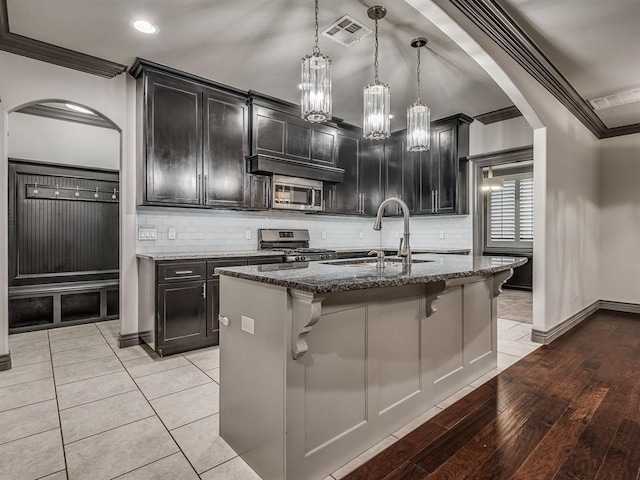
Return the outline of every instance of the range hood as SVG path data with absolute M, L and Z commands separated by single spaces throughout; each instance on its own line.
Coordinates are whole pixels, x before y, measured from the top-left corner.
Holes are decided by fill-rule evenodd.
M 314 124 L 306 122 L 300 118 L 300 106 L 255 92 L 249 92 L 248 104 L 250 109 L 250 130 L 251 154 L 248 158 L 248 169 L 249 173 L 274 174 L 338 183 L 343 181 L 344 169 L 335 167 L 337 154 L 338 129 L 336 124 L 340 119 L 322 124 Z
M 339 183 L 343 182 L 344 169 L 322 165 L 317 165 L 305 162 L 301 162 L 260 154 L 249 158 L 249 173 L 269 174 L 267 175 L 276 174 Z

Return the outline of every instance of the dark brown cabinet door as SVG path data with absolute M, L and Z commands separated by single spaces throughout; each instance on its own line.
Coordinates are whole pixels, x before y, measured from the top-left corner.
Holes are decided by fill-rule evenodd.
M 401 145 L 402 159 L 402 198 L 409 208 L 410 213 L 417 213 L 417 200 L 416 202 L 418 183 L 418 171 L 417 166 L 418 164 L 419 152 L 406 152 L 406 143 L 403 141 Z
M 270 177 L 259 175 L 251 175 L 250 182 L 250 199 L 249 204 L 250 208 L 264 210 L 269 209 L 271 200 Z
M 438 169 L 434 167 L 432 160 L 433 150 L 416 153 L 416 158 L 419 175 L 419 213 L 424 213 L 428 214 L 435 213 L 435 183 L 436 185 L 435 178 L 437 175 Z
M 403 168 L 402 147 L 404 144 L 399 135 L 393 135 L 384 143 L 384 160 L 383 164 L 384 172 L 384 198 L 396 197 L 403 198 Z M 385 208 L 384 216 L 395 216 L 400 214 L 400 209 L 398 204 L 391 204 Z
M 244 206 L 247 200 L 245 175 L 248 132 L 247 106 L 238 98 L 215 92 L 204 92 L 204 203 L 208 205 L 223 206 Z
M 185 282 L 158 285 L 158 304 L 157 308 L 158 316 L 158 348 L 169 347 L 205 339 L 207 332 L 207 321 L 206 282 L 201 281 Z
M 149 203 L 195 204 L 201 203 L 202 127 L 202 97 L 199 88 L 187 82 L 175 81 L 160 75 L 153 74 L 147 77 L 146 117 L 146 196 L 145 201 Z
M 383 199 L 382 184 L 382 164 L 384 156 L 384 143 L 377 141 L 369 141 L 365 140 L 363 143 L 363 151 L 361 156 L 360 169 L 360 190 L 362 197 L 362 213 L 365 215 L 376 215 L 379 206 Z
M 215 344 L 219 344 L 219 307 L 220 303 L 219 294 L 220 288 L 219 277 L 217 276 L 207 281 L 207 331 L 206 336 Z
M 312 162 L 320 164 L 334 166 L 336 161 L 336 146 L 337 128 L 325 125 L 314 125 L 312 130 L 311 143 L 311 148 Z
M 437 130 L 432 133 L 432 163 L 433 169 L 438 171 L 433 171 L 433 187 L 436 192 L 435 199 L 436 203 L 435 207 L 437 212 L 442 214 L 455 213 L 456 207 L 456 199 L 458 175 L 458 164 L 457 149 L 455 148 L 456 140 L 456 126 Z
M 337 167 L 344 169 L 343 183 L 335 184 L 334 188 L 325 191 L 325 211 L 344 214 L 358 214 L 360 206 L 359 187 L 360 139 L 359 133 L 355 132 L 344 131 L 337 134 Z

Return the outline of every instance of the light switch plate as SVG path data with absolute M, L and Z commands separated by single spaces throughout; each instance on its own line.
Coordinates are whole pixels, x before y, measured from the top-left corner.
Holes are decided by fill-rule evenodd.
M 251 317 L 242 316 L 241 319 L 241 330 L 251 334 L 254 334 L 254 319 L 250 318 Z
M 359 233 L 359 238 L 362 239 L 364 238 L 364 234 L 361 230 Z
M 154 228 L 141 228 L 139 229 L 138 230 L 138 239 L 142 241 L 151 241 L 156 240 L 157 234 L 157 230 Z
M 176 238 L 176 228 L 170 227 L 168 230 L 168 239 L 171 240 L 175 240 Z
M 245 233 L 245 239 L 247 240 L 251 240 L 252 236 L 252 234 L 251 230 L 246 230 Z
M 321 239 L 325 240 L 327 237 L 326 233 L 327 232 L 323 231 L 321 233 Z
M 445 237 L 445 232 L 443 231 L 439 231 L 439 239 L 444 239 Z

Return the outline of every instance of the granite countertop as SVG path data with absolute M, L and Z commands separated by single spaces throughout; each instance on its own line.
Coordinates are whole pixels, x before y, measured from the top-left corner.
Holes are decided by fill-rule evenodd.
M 472 251 L 469 249 L 443 249 L 431 248 L 411 247 L 412 253 L 417 254 L 425 253 L 436 254 L 453 254 L 468 255 Z M 372 247 L 334 248 L 328 248 L 339 253 L 362 252 L 376 250 L 393 251 L 397 251 L 397 247 L 383 247 L 378 246 Z
M 276 256 L 281 256 L 285 255 L 285 252 L 277 250 L 253 250 L 255 251 L 233 252 L 207 252 L 185 253 L 159 253 L 139 254 L 135 255 L 140 258 L 150 259 L 156 261 L 185 260 L 197 260 L 202 259 L 225 258 L 253 257 Z
M 527 262 L 526 258 L 491 256 L 446 255 L 418 254 L 413 256 L 413 260 L 426 260 L 426 262 L 412 264 L 409 272 L 403 272 L 401 263 L 387 265 L 380 273 L 374 265 L 346 265 L 344 260 L 290 263 L 254 266 L 217 268 L 215 273 L 319 294 L 424 283 L 495 273 L 519 266 Z M 370 260 L 360 258 L 361 262 Z
M 195 260 L 219 258 L 263 257 L 266 256 L 284 256 L 286 252 L 279 250 L 254 250 L 250 251 L 228 252 L 230 251 L 183 253 L 159 253 L 137 254 L 137 258 L 143 258 L 158 261 L 187 260 Z M 434 249 L 412 248 L 412 252 L 416 254 L 424 253 L 443 254 L 460 254 L 467 255 L 471 251 L 467 249 Z M 396 250 L 393 248 L 389 248 L 377 246 L 368 248 L 364 247 L 344 248 L 328 248 L 339 253 L 360 252 L 366 252 L 377 249 L 390 250 Z

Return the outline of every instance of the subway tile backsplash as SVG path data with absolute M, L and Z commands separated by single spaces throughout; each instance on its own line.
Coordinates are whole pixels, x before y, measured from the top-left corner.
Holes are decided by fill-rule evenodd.
M 331 216 L 293 212 L 245 212 L 214 210 L 196 211 L 174 208 L 155 209 L 142 207 L 137 210 L 137 228 L 155 228 L 157 232 L 156 240 L 137 240 L 136 253 L 181 253 L 227 251 L 249 251 L 258 249 L 257 232 L 259 228 L 287 228 L 308 229 L 310 233 L 310 246 L 316 248 L 338 248 L 382 246 L 395 248 L 398 244 L 403 230 L 402 218 L 384 219 L 381 233 L 373 230 L 374 218 Z M 470 216 L 445 217 L 411 217 L 411 243 L 413 247 L 432 248 L 472 248 L 472 220 Z M 176 228 L 176 239 L 169 240 L 169 228 Z M 246 238 L 246 231 L 250 232 L 251 239 Z M 440 231 L 445 238 L 440 239 Z

